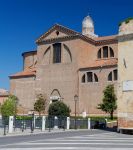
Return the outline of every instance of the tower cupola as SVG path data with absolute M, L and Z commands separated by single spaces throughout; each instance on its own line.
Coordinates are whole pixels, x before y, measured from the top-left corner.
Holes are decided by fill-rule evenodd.
M 94 34 L 94 24 L 92 19 L 89 15 L 85 17 L 82 22 L 82 34 L 88 36 L 92 38 L 95 37 L 96 37 L 98 36 Z

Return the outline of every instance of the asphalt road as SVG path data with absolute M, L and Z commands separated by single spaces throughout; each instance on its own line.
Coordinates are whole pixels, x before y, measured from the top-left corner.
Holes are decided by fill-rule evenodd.
M 133 150 L 133 135 L 126 135 L 113 132 L 104 131 L 100 130 L 87 130 L 83 131 L 74 131 L 70 132 L 66 131 L 67 132 L 51 133 L 47 133 L 38 135 L 34 135 L 6 137 L 1 137 L 0 140 L 0 150 L 106 150 Z

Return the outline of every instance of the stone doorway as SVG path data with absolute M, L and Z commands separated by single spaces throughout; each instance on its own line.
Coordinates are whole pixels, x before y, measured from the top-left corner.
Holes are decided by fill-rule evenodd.
M 50 103 L 56 102 L 61 100 L 61 96 L 59 91 L 56 89 L 54 89 L 51 94 L 50 97 Z

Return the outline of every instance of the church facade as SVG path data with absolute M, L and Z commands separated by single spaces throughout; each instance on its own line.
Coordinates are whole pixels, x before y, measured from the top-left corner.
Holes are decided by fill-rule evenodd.
M 94 24 L 92 18 L 88 16 L 83 19 L 82 25 L 82 33 L 77 32 L 61 25 L 56 24 L 45 33 L 36 40 L 37 50 L 33 51 L 24 52 L 22 55 L 24 64 L 23 71 L 10 76 L 10 92 L 16 95 L 19 99 L 19 103 L 25 108 L 29 109 L 29 110 L 33 109 L 34 103 L 36 99 L 36 95 L 41 93 L 47 95 L 47 108 L 51 102 L 60 100 L 67 104 L 70 108 L 73 115 L 75 108 L 74 96 L 77 95 L 78 97 L 77 106 L 77 110 L 79 114 L 85 113 L 89 115 L 102 115 L 104 114 L 101 110 L 97 109 L 97 105 L 101 103 L 103 95 L 103 91 L 108 84 L 114 84 L 116 90 L 117 82 L 117 68 L 118 48 L 118 44 L 117 35 L 114 35 L 102 37 L 98 37 L 94 32 Z

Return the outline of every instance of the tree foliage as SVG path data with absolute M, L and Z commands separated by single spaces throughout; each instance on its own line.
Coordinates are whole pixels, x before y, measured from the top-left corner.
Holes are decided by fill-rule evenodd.
M 71 112 L 70 108 L 64 103 L 60 101 L 56 101 L 58 102 L 52 102 L 54 103 L 50 104 L 48 112 L 49 116 L 70 116 L 70 112 Z
M 1 108 L 0 108 L 2 116 L 8 117 L 11 116 L 16 115 L 16 110 L 17 106 L 16 108 L 16 103 L 18 99 L 16 96 L 12 95 L 10 95 L 1 106 Z
M 46 97 L 41 94 L 39 94 L 38 96 L 37 94 L 37 99 L 35 103 L 34 104 L 34 110 L 38 112 L 39 113 L 39 117 L 41 113 L 44 112 L 45 112 L 46 104 Z
M 113 114 L 116 109 L 117 109 L 116 100 L 117 100 L 114 90 L 114 86 L 112 85 L 108 85 L 103 92 L 104 96 L 103 95 L 103 100 L 101 101 L 104 101 L 100 104 L 98 104 L 98 109 L 100 109 L 105 112 L 110 114 L 110 119 L 113 119 Z

